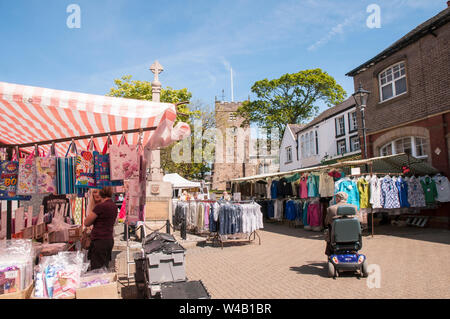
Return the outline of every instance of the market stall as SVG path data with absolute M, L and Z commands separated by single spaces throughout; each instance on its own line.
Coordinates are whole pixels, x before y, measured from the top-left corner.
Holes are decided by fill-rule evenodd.
M 180 122 L 174 127 L 177 106 L 173 104 L 93 95 L 11 84 L 0 82 L 0 111 L 2 130 L 0 138 L 0 170 L 0 201 L 6 202 L 6 212 L 1 208 L 0 239 L 6 239 L 6 248 L 17 243 L 10 238 L 41 240 L 46 246 L 39 249 L 49 249 L 48 245 L 60 243 L 71 243 L 79 240 L 86 207 L 86 195 L 89 190 L 106 186 L 121 187 L 126 180 L 128 184 L 126 218 L 127 222 L 142 220 L 145 201 L 145 189 L 147 177 L 147 160 L 151 151 L 166 146 L 190 134 L 189 125 Z M 83 272 L 79 272 L 81 265 L 65 255 L 48 262 L 42 271 L 65 269 L 55 265 L 76 265 L 75 272 L 70 272 L 78 280 Z M 30 205 L 26 211 L 22 204 L 37 195 L 45 196 L 38 212 Z M 69 248 L 60 244 L 53 254 L 60 254 Z M 18 201 L 18 207 L 13 214 L 12 201 Z M 36 296 L 42 296 L 40 287 Z M 44 299 L 50 297 L 43 292 Z
M 327 206 L 334 204 L 334 195 L 340 191 L 346 192 L 349 197 L 348 202 L 358 207 L 360 218 L 372 217 L 375 212 L 386 212 L 397 215 L 406 214 L 417 217 L 421 209 L 435 207 L 444 201 L 448 201 L 448 196 L 439 193 L 448 192 L 449 182 L 447 178 L 439 174 L 437 170 L 424 161 L 406 154 L 395 155 L 352 161 L 344 161 L 328 165 L 324 165 L 270 174 L 256 175 L 232 180 L 232 192 L 245 199 L 253 199 L 262 205 L 264 214 L 267 219 L 275 221 L 287 221 L 295 226 L 302 226 L 307 230 L 319 231 L 323 229 Z M 425 226 L 426 219 L 413 218 L 409 221 L 416 226 Z M 374 235 L 373 218 L 370 218 L 372 234 Z
M 174 198 L 178 198 L 182 191 L 186 190 L 189 191 L 193 190 L 196 191 L 200 191 L 202 186 L 200 182 L 196 182 L 190 181 L 184 178 L 178 174 L 176 173 L 172 173 L 174 174 L 168 174 L 164 175 L 163 180 L 163 181 L 171 183 L 173 188 L 174 194 Z

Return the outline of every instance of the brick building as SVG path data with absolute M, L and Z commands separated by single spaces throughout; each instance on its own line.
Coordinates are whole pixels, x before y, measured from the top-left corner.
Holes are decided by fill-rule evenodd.
M 445 175 L 450 177 L 450 133 L 449 128 L 450 120 L 450 6 L 417 27 L 376 56 L 346 74 L 354 78 L 355 91 L 361 82 L 363 88 L 371 92 L 367 101 L 366 116 L 367 140 L 368 157 L 394 154 L 404 152 L 425 160 Z M 450 207 L 449 203 L 444 203 L 440 209 L 421 213 L 431 214 L 433 223 L 450 227 L 449 215 Z M 358 113 L 359 136 L 362 136 L 360 111 Z
M 238 178 L 266 173 L 272 173 L 278 170 L 278 155 L 274 156 L 268 155 L 262 156 L 255 147 L 256 140 L 249 127 L 245 127 L 241 128 L 244 119 L 235 113 L 242 104 L 242 102 L 230 102 L 216 101 L 215 106 L 215 113 L 216 127 L 220 132 L 216 138 L 215 161 L 212 167 L 212 190 L 229 190 L 231 186 L 231 180 Z M 253 147 L 249 146 L 252 142 Z
M 212 190 L 227 190 L 231 186 L 229 182 L 233 179 L 256 174 L 257 170 L 257 166 L 253 164 L 249 164 L 250 160 L 248 152 L 244 152 L 248 149 L 250 135 L 248 130 L 244 135 L 237 135 L 238 131 L 244 119 L 234 114 L 242 104 L 241 102 L 231 102 L 215 101 L 215 112 L 216 128 L 221 132 L 222 138 L 216 137 L 215 161 L 212 168 Z M 244 146 L 243 149 L 237 146 Z

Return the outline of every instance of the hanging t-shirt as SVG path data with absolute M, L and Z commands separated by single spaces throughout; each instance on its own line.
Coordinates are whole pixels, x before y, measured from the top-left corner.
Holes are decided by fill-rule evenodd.
M 395 182 L 396 186 L 398 190 L 400 203 L 401 207 L 407 208 L 411 206 L 410 205 L 408 201 L 408 185 L 406 181 L 401 177 L 399 177 Z
M 271 198 L 273 199 L 277 199 L 278 197 L 278 187 L 279 181 L 275 180 L 273 181 L 272 182 L 270 188 L 271 194 Z
M 360 208 L 369 208 L 370 206 L 369 199 L 370 201 L 370 193 L 369 195 L 370 186 L 369 182 L 365 179 L 364 178 L 360 178 L 357 182 L 357 187 L 359 192 L 360 200 Z
M 309 198 L 308 197 L 307 179 L 305 176 L 303 176 L 300 181 L 299 193 L 299 197 L 303 199 Z
M 410 207 L 425 207 L 426 205 L 424 193 L 423 189 L 419 181 L 416 177 L 412 176 L 412 177 L 405 179 L 407 181 L 408 187 L 408 202 L 410 205 Z
M 400 208 L 400 202 L 398 192 L 398 190 L 393 179 L 388 176 L 385 176 L 381 184 L 381 201 L 383 208 L 389 209 Z
M 434 204 L 438 195 L 435 181 L 430 177 L 429 176 L 425 176 L 420 182 L 422 186 L 424 192 L 426 204 Z
M 433 179 L 436 185 L 438 195 L 436 199 L 437 201 L 442 202 L 450 202 L 450 183 L 447 177 L 439 174 L 435 176 L 434 175 Z
M 66 211 L 70 211 L 70 200 L 65 196 L 67 195 L 57 195 L 51 194 L 43 198 L 42 204 L 44 207 L 44 219 L 46 223 L 51 223 L 53 216 L 54 218 L 56 208 L 61 205 L 66 204 Z
M 307 184 L 308 192 L 308 197 L 317 197 L 319 196 L 318 189 L 318 181 L 316 177 L 316 176 L 311 174 L 311 175 L 308 176 Z

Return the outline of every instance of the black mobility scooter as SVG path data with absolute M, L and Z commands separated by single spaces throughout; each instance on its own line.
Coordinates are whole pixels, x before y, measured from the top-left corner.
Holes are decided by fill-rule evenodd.
M 338 277 L 340 272 L 351 272 L 358 273 L 359 277 L 368 277 L 368 266 L 366 256 L 357 252 L 362 248 L 362 241 L 361 226 L 359 220 L 355 217 L 356 213 L 356 209 L 352 206 L 343 205 L 343 206 L 338 207 L 337 216 L 332 223 L 330 243 L 332 251 L 328 259 L 328 276 L 334 278 Z

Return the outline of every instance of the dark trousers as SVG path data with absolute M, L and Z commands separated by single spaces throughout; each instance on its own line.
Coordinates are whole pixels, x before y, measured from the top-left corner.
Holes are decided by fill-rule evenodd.
M 95 240 L 92 240 L 89 249 L 88 254 L 88 258 L 90 261 L 91 266 L 91 270 L 102 268 L 104 267 L 109 268 L 109 264 L 111 260 L 111 256 L 114 243 L 114 239 L 99 239 Z

